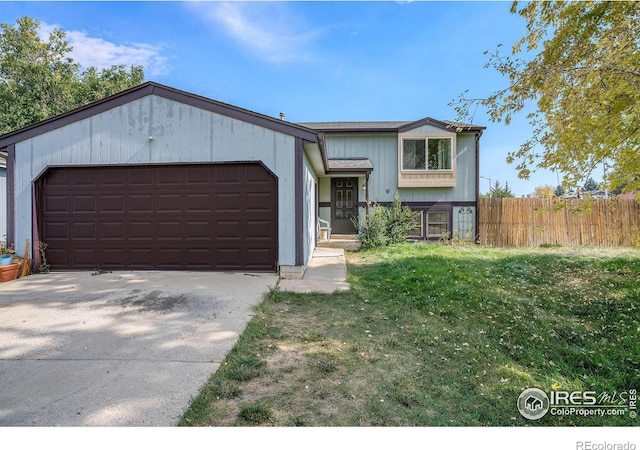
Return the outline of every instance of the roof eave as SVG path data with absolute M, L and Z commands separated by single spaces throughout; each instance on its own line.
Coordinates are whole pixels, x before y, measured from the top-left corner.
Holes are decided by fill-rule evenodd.
M 95 115 L 144 97 L 150 95 L 154 95 L 227 116 L 310 141 L 317 142 L 317 132 L 312 129 L 231 105 L 176 89 L 153 82 L 148 82 L 135 87 L 98 101 L 37 123 L 6 134 L 0 137 L 0 148 L 31 138 Z

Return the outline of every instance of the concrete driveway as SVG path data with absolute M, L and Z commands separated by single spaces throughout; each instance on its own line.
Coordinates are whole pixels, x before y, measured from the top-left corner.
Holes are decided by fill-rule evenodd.
M 235 343 L 266 291 L 278 281 L 275 274 L 208 273 L 186 272 L 120 272 L 95 275 L 86 272 L 34 275 L 0 285 L 0 426 L 171 426 L 176 424 L 186 407 Z

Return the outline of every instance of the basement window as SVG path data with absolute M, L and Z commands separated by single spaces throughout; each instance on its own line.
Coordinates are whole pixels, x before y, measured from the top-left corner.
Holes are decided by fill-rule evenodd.
M 427 238 L 441 237 L 448 237 L 449 231 L 449 211 L 427 211 L 426 218 Z

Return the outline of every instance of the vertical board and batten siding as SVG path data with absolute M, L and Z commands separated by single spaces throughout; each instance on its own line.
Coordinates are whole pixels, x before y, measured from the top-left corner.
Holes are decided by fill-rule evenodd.
M 533 199 L 520 199 L 514 198 L 500 199 L 480 198 L 479 236 L 481 244 L 505 247 L 539 246 L 545 244 L 568 246 L 638 246 L 640 242 L 640 204 L 634 200 L 612 199 L 597 199 L 588 204 L 581 200 Z
M 317 177 L 308 158 L 304 154 L 303 175 L 303 183 L 304 209 L 303 214 L 304 244 L 304 252 L 303 256 L 305 267 L 308 263 L 315 247 L 316 239 L 316 195 Z
M 366 157 L 370 160 L 374 168 L 369 180 L 369 197 L 371 201 L 386 202 L 393 201 L 395 193 L 399 193 L 404 201 L 411 202 L 436 202 L 475 201 L 476 172 L 475 149 L 475 135 L 461 133 L 456 136 L 456 186 L 452 188 L 398 188 L 398 173 L 397 169 L 398 153 L 398 134 L 380 135 L 326 135 L 326 143 L 328 158 Z M 443 131 L 434 127 L 424 125 L 410 132 L 419 132 Z M 325 187 L 321 192 L 321 202 L 330 202 L 330 191 Z M 360 199 L 365 197 L 362 191 Z
M 32 183 L 48 166 L 58 166 L 163 163 L 179 162 L 188 163 L 260 161 L 276 175 L 278 182 L 278 207 L 279 263 L 295 265 L 295 154 L 295 137 L 161 97 L 150 95 L 18 143 L 15 148 L 15 168 L 16 242 L 32 241 Z
M 437 188 L 398 188 L 398 133 L 387 134 L 326 135 L 327 154 L 329 158 L 349 158 L 366 157 L 372 162 L 373 170 L 369 179 L 369 199 L 373 202 L 392 202 L 397 191 L 404 202 L 476 202 L 476 135 L 472 133 L 457 133 L 456 138 L 456 186 Z M 476 211 L 474 206 L 470 207 L 473 218 L 473 228 L 470 233 L 461 233 L 459 222 L 459 212 L 461 207 L 452 207 L 452 231 L 457 237 L 473 240 L 477 234 Z M 319 198 L 321 203 L 331 202 L 331 183 L 329 178 L 321 178 L 319 185 Z M 419 133 L 442 132 L 442 129 L 429 125 L 411 129 L 409 133 Z M 330 207 L 320 207 L 319 215 L 322 219 L 330 221 L 331 211 Z M 364 201 L 366 194 L 363 188 L 365 177 L 359 177 L 359 201 Z M 362 218 L 364 211 L 362 207 L 360 213 Z

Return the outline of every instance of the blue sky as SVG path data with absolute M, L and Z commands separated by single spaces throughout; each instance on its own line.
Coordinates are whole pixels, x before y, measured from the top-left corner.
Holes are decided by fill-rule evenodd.
M 12 24 L 21 16 L 30 16 L 42 21 L 44 32 L 57 26 L 65 30 L 74 48 L 72 57 L 84 66 L 105 67 L 114 64 L 143 64 L 147 79 L 275 117 L 285 111 L 287 121 L 417 120 L 421 118 L 456 119 L 455 110 L 448 104 L 467 89 L 473 97 L 482 97 L 503 86 L 506 80 L 492 69 L 484 68 L 488 57 L 483 53 L 502 44 L 508 49 L 524 33 L 525 21 L 509 12 L 511 2 L 416 1 L 408 2 L 150 2 L 4 2 L 0 3 L 0 23 Z M 472 122 L 488 127 L 481 142 L 481 193 L 489 189 L 489 180 L 507 182 L 517 196 L 531 194 L 537 185 L 558 185 L 556 175 L 546 172 L 535 173 L 529 181 L 519 180 L 514 167 L 504 162 L 508 152 L 516 149 L 530 133 L 525 117 L 516 118 L 509 127 L 489 122 L 483 110 L 478 110 Z

